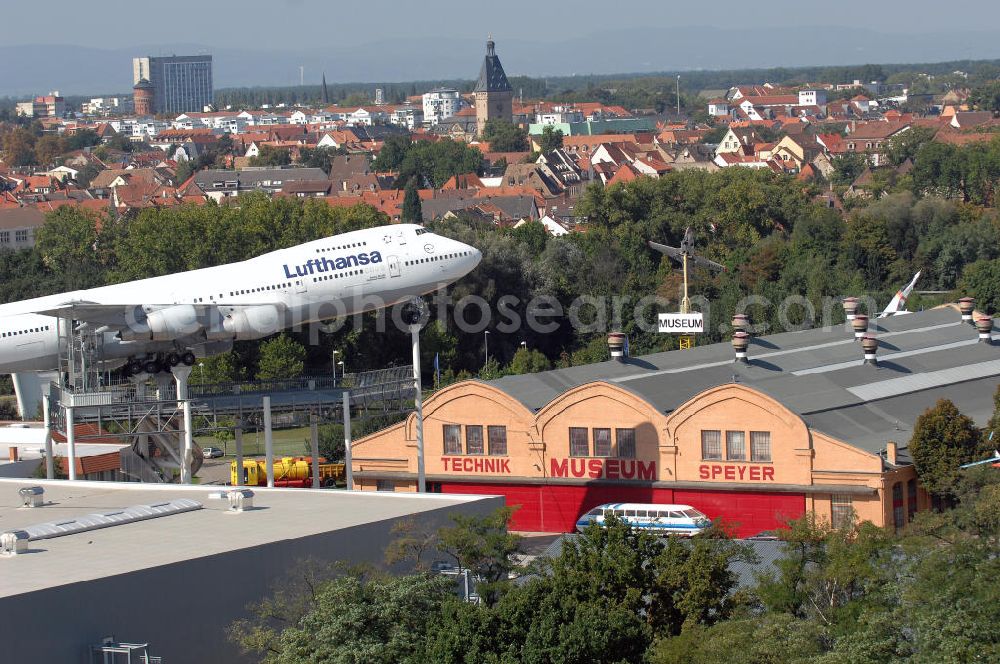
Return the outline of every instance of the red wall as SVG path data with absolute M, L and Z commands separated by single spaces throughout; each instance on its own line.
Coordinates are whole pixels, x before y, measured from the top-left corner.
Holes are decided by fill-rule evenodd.
M 522 506 L 514 513 L 510 526 L 512 530 L 531 532 L 572 532 L 580 515 L 598 505 L 611 502 L 675 503 L 691 505 L 714 519 L 719 518 L 734 528 L 736 536 L 743 537 L 782 526 L 788 519 L 801 517 L 805 511 L 804 494 L 771 494 L 763 492 L 732 492 L 679 490 L 620 485 L 571 486 L 562 485 L 441 483 L 442 493 L 486 494 L 503 495 L 508 506 Z

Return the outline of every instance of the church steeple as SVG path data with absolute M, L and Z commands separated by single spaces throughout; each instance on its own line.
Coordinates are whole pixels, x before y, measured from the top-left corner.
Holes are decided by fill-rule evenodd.
M 495 119 L 509 122 L 513 120 L 512 107 L 513 90 L 508 80 L 495 50 L 495 43 L 490 34 L 486 44 L 486 53 L 477 83 L 474 90 L 476 98 L 477 126 L 480 135 L 487 121 Z
M 326 80 L 325 76 L 325 72 L 323 72 L 322 79 L 322 102 L 325 104 L 329 104 L 329 100 L 328 89 Z

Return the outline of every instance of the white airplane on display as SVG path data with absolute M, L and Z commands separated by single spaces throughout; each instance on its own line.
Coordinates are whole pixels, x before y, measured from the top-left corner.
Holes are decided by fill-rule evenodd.
M 0 373 L 12 373 L 20 407 L 25 414 L 25 391 L 39 391 L 39 373 L 59 369 L 60 345 L 60 321 L 76 321 L 76 330 L 90 328 L 102 341 L 102 356 L 109 366 L 125 366 L 128 374 L 167 372 L 174 366 L 195 364 L 196 358 L 226 352 L 234 341 L 259 339 L 291 327 L 391 306 L 444 287 L 472 271 L 482 259 L 479 249 L 435 234 L 418 225 L 400 224 L 348 232 L 261 255 L 246 261 L 114 285 L 64 293 L 0 305 Z
M 878 318 L 882 318 L 897 315 L 911 313 L 906 310 L 906 303 L 908 298 L 920 276 L 922 272 L 918 271 L 909 283 L 897 292 L 885 309 L 879 314 Z

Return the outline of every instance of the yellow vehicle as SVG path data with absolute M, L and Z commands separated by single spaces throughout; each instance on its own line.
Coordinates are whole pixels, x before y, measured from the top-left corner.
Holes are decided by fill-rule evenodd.
M 310 488 L 312 484 L 312 457 L 283 457 L 274 459 L 274 487 L 297 487 Z M 238 477 L 235 459 L 231 464 L 231 481 L 233 485 L 241 484 L 247 486 L 267 486 L 267 477 L 266 462 L 264 458 L 249 458 L 243 460 L 243 472 L 242 483 Z M 328 487 L 335 486 L 337 482 L 345 479 L 345 463 L 329 463 L 323 458 L 319 458 L 319 474 L 321 486 Z

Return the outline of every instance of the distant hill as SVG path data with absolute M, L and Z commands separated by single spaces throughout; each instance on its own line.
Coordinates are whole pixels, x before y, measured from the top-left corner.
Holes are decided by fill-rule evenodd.
M 496 45 L 508 75 L 554 76 L 705 69 L 736 69 L 900 62 L 926 62 L 1000 57 L 1000 44 L 994 32 L 929 32 L 925 34 L 882 33 L 854 28 L 790 28 L 733 30 L 691 27 L 610 31 L 540 42 L 505 40 Z M 197 44 L 171 44 L 139 49 L 101 49 L 64 45 L 0 46 L 0 61 L 9 63 L 0 79 L 0 96 L 22 96 L 56 89 L 68 95 L 125 93 L 131 89 L 131 57 L 138 55 L 212 53 L 215 59 L 215 84 L 217 88 L 298 84 L 300 66 L 304 66 L 306 83 L 317 83 L 325 70 L 329 82 L 372 81 L 392 82 L 454 78 L 470 79 L 476 77 L 484 47 L 483 41 L 463 38 L 432 40 L 414 38 L 376 41 L 362 47 L 336 47 L 278 51 L 219 49 Z

